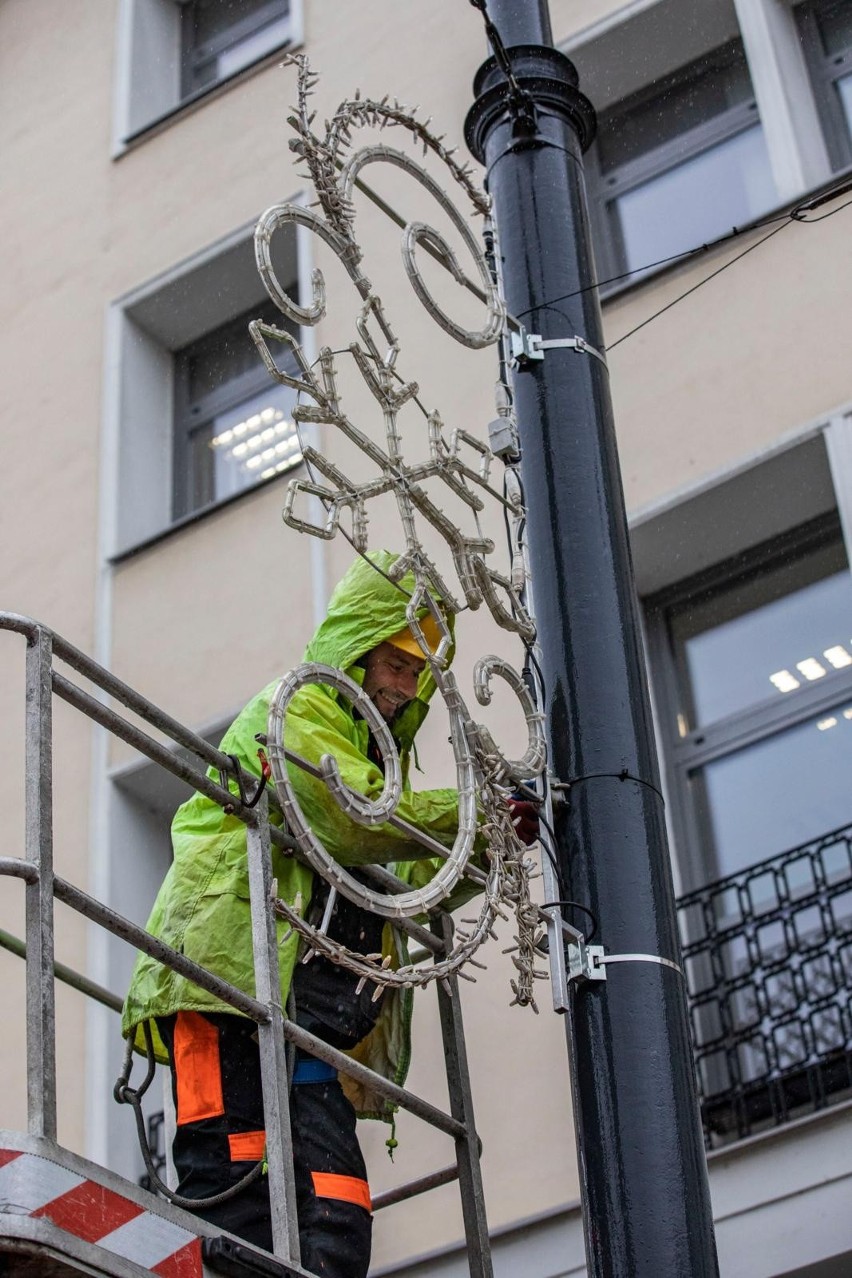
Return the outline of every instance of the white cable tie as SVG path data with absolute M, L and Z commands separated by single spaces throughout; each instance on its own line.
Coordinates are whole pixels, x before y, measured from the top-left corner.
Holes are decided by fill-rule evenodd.
M 644 962 L 658 964 L 672 969 L 686 979 L 682 968 L 672 960 L 661 956 L 641 953 L 623 953 L 625 954 L 599 955 L 595 956 L 594 963 L 600 966 L 616 963 L 637 962 Z

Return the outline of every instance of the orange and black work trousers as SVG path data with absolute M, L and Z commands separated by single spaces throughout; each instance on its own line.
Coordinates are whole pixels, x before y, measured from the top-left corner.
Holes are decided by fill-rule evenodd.
M 181 1012 L 157 1022 L 170 1056 L 177 1125 L 173 1153 L 180 1194 L 190 1198 L 210 1198 L 239 1181 L 264 1154 L 265 1140 L 259 1053 L 255 1024 L 242 1016 Z M 302 1266 L 326 1278 L 365 1278 L 369 1267 L 372 1217 L 365 1165 L 356 1135 L 354 1110 L 342 1091 L 338 1078 L 308 1056 L 297 1062 L 295 1079 L 320 1077 L 320 1081 L 295 1082 L 291 1089 L 290 1104 L 295 1180 Z M 232 1198 L 197 1213 L 202 1218 L 271 1252 L 272 1246 L 268 1177 L 264 1174 Z

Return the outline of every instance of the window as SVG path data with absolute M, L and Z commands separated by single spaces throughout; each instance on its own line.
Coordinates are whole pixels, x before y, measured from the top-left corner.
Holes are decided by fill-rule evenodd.
M 175 436 L 173 516 L 175 520 L 218 502 L 300 463 L 302 455 L 291 413 L 295 399 L 294 392 L 273 382 L 260 360 L 248 332 L 248 321 L 259 318 L 283 328 L 284 318 L 272 305 L 253 309 L 198 339 L 175 355 Z
M 678 895 L 677 903 L 702 1116 L 708 1146 L 720 1146 L 848 1098 L 852 1080 L 848 954 L 852 953 L 852 808 L 849 760 L 852 756 L 852 484 L 852 417 L 842 412 L 796 436 L 633 521 L 631 537 L 639 589 L 645 601 L 648 647 Z
M 120 0 L 117 111 L 114 143 L 116 151 L 177 111 L 282 48 L 298 43 L 301 37 L 301 0 Z
M 849 786 L 849 760 L 852 756 L 852 578 L 836 518 L 831 516 L 727 563 L 655 605 L 657 623 L 664 635 L 664 658 L 669 664 L 665 712 L 681 830 L 678 839 L 682 876 L 688 891 L 728 876 L 852 822 L 852 791 Z
M 841 959 L 852 939 L 852 792 L 849 781 L 852 752 L 852 576 L 836 510 L 725 561 L 655 600 L 648 612 L 656 657 L 656 687 L 666 754 L 672 822 L 682 889 L 678 909 L 703 1122 L 709 1146 L 723 1144 L 847 1098 L 852 1079 L 848 1034 L 849 1001 L 848 974 Z
M 235 73 L 286 42 L 289 36 L 290 20 L 288 0 L 185 0 L 181 7 L 182 69 L 181 87 L 183 98 L 204 90 Z
M 301 453 L 291 414 L 296 394 L 271 379 L 248 332 L 248 321 L 260 318 L 286 329 L 287 321 L 268 300 L 254 262 L 252 227 L 248 227 L 114 305 L 107 362 L 115 371 L 115 387 L 110 397 L 113 446 L 106 453 L 115 457 L 115 476 L 109 486 L 118 494 L 110 554 L 119 557 L 173 527 L 300 463 Z M 274 239 L 274 268 L 279 281 L 290 281 L 289 295 L 298 298 L 298 271 L 295 228 L 283 228 Z M 287 347 L 273 344 L 273 354 L 282 368 L 290 357 Z
M 642 277 L 644 267 L 699 246 L 795 201 L 829 181 L 833 170 L 852 164 L 852 8 L 847 0 L 707 0 L 686 6 L 676 0 L 632 0 L 573 38 L 565 48 L 579 71 L 580 85 L 597 108 L 600 134 L 587 156 L 586 169 L 599 278 Z
M 742 42 L 734 39 L 600 114 L 598 140 L 591 159 L 598 228 L 609 257 L 607 273 L 631 272 L 715 238 L 733 226 L 753 220 L 770 207 L 776 197 L 766 144 L 757 111 Z
M 852 165 L 852 7 L 847 0 L 819 0 L 815 3 L 798 6 L 796 13 L 824 127 L 831 160 L 835 170 Z

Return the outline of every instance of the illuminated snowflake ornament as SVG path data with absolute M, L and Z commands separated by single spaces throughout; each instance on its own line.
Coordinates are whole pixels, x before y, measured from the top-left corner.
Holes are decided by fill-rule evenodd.
M 540 914 L 529 898 L 529 878 L 534 865 L 515 833 L 506 799 L 513 787 L 541 774 L 545 765 L 543 722 L 521 677 L 501 658 L 482 657 L 473 675 L 478 703 L 488 705 L 492 676 L 501 677 L 516 694 L 526 719 L 528 741 L 522 759 L 505 759 L 487 730 L 473 721 L 448 664 L 452 638 L 444 614 L 485 606 L 499 625 L 531 643 L 536 631 L 522 599 L 526 574 L 517 537 L 508 574 L 489 563 L 495 544 L 480 531 L 479 516 L 490 502 L 503 507 L 516 534 L 524 518 L 519 485 L 508 482 L 503 493 L 491 481 L 495 459 L 487 444 L 465 430 L 446 431 L 439 412 L 422 407 L 418 385 L 398 372 L 400 346 L 383 305 L 362 268 L 363 254 L 355 235 L 354 187 L 366 165 L 390 164 L 410 175 L 437 203 L 474 262 L 486 314 L 481 329 L 463 328 L 433 299 L 418 265 L 422 251 L 438 259 L 458 282 L 467 282 L 455 253 L 440 231 L 422 221 L 408 223 L 402 233 L 402 261 L 416 295 L 443 330 L 466 347 L 479 350 L 501 339 L 506 309 L 485 257 L 462 214 L 430 173 L 409 155 L 384 144 L 364 146 L 349 156 L 353 128 L 402 128 L 444 165 L 479 216 L 488 217 L 489 201 L 428 126 L 394 101 L 344 100 L 321 136 L 313 132 L 308 100 L 316 80 L 304 57 L 297 57 L 299 101 L 290 122 L 295 134 L 290 146 L 306 164 L 320 211 L 297 204 L 275 205 L 259 219 L 255 239 L 258 268 L 271 299 L 293 325 L 313 326 L 326 316 L 326 290 L 321 270 L 313 271 L 311 302 L 300 306 L 281 287 L 272 262 L 272 239 L 281 228 L 294 225 L 317 235 L 343 265 L 358 294 L 357 337 L 342 354 L 353 362 L 383 416 L 384 440 L 379 445 L 344 412 L 338 385 L 341 353 L 324 346 L 312 362 L 288 330 L 256 320 L 249 328 L 271 377 L 298 393 L 294 422 L 332 427 L 369 465 L 370 477 L 355 482 L 334 460 L 309 445 L 302 450 L 313 478 L 291 480 L 284 510 L 285 523 L 301 532 L 328 540 L 337 536 L 345 512 L 351 524 L 350 540 L 360 554 L 369 551 L 370 503 L 389 494 L 397 504 L 402 546 L 391 575 L 397 583 L 410 572 L 416 583 L 405 613 L 449 713 L 459 798 L 459 829 L 452 849 L 432 848 L 445 859 L 429 885 L 396 894 L 382 894 L 360 882 L 334 860 L 309 827 L 288 778 L 284 726 L 289 700 L 307 682 L 334 686 L 369 722 L 383 757 L 386 781 L 382 794 L 374 802 L 346 787 L 334 760 L 324 757 L 319 768 L 334 801 L 358 824 L 393 823 L 402 788 L 399 761 L 390 731 L 360 687 L 342 672 L 309 662 L 280 681 L 269 712 L 269 750 L 279 801 L 306 860 L 338 893 L 391 920 L 422 914 L 439 906 L 465 875 L 479 880 L 484 892 L 480 916 L 456 931 L 453 950 L 429 967 L 390 967 L 377 956 L 355 955 L 300 918 L 300 910 L 278 900 L 276 907 L 305 938 L 310 951 L 324 954 L 375 984 L 377 997 L 387 985 L 412 986 L 458 973 L 493 930 L 495 918 L 511 906 L 518 920 L 515 1001 L 536 1006 L 531 991 Z M 405 456 L 400 411 L 414 402 L 426 420 L 421 457 Z M 457 593 L 424 547 L 421 529 L 436 531 L 447 545 L 459 587 Z M 436 484 L 469 511 L 475 531 L 463 531 L 434 498 Z M 435 653 L 427 645 L 418 619 L 426 610 L 434 618 L 442 638 Z M 478 831 L 488 840 L 487 871 L 476 870 L 471 860 Z M 287 359 L 277 362 L 271 346 L 284 347 Z M 308 515 L 320 505 L 325 514 L 319 522 Z M 497 411 L 509 416 L 505 398 Z

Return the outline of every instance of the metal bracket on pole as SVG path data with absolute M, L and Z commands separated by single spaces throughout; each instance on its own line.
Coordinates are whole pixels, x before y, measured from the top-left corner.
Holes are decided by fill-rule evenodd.
M 608 367 L 605 355 L 579 336 L 555 339 L 543 339 L 540 334 L 528 333 L 522 326 L 520 332 L 511 332 L 511 352 L 514 363 L 520 366 L 531 361 L 539 361 L 544 359 L 545 350 L 564 348 L 572 349 L 578 354 L 589 354 L 601 362 L 606 369 Z
M 568 925 L 563 923 L 563 933 L 575 933 L 566 940 L 565 946 L 568 963 L 568 981 L 600 981 L 608 979 L 604 964 L 604 947 L 599 945 L 587 945 L 582 935 L 576 933 Z
M 572 982 L 606 980 L 607 976 L 604 964 L 604 947 L 587 945 L 583 934 L 564 920 L 559 913 L 558 906 L 549 907 L 545 906 L 541 909 L 548 918 L 547 948 L 551 971 L 552 992 L 555 1011 L 564 1012 L 569 1009 L 570 1001 L 569 989 Z
M 547 917 L 547 948 L 551 977 L 551 988 L 554 1010 L 558 1012 L 567 1012 L 570 1007 L 570 986 L 572 982 L 584 980 L 595 981 L 606 980 L 606 971 L 601 962 L 604 954 L 603 946 L 587 946 L 583 933 L 566 922 L 562 916 L 558 905 L 542 906 L 542 913 Z M 561 893 L 554 862 L 550 856 L 542 855 L 541 870 L 546 900 L 555 902 Z M 558 780 L 554 774 L 550 774 L 544 809 L 548 823 L 552 823 L 554 804 L 565 802 L 568 786 Z

